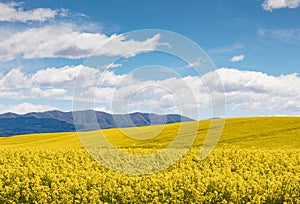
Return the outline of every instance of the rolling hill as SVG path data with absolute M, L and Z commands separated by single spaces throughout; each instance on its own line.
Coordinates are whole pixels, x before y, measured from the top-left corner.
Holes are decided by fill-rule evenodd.
M 210 121 L 200 121 L 116 129 L 116 128 L 79 133 L 73 132 L 22 135 L 11 137 L 0 137 L 0 192 L 0 203 L 147 203 L 300 203 L 300 117 L 255 117 L 246 118 L 226 119 L 225 126 L 218 144 L 211 155 L 203 160 L 199 159 L 199 153 L 210 126 Z M 83 148 L 78 133 L 81 139 L 86 137 L 97 140 L 99 134 L 103 134 L 108 141 L 120 150 L 113 153 L 110 148 L 101 148 L 101 140 L 95 156 L 88 150 Z M 181 151 L 180 141 L 184 142 L 188 136 L 195 133 L 188 128 L 198 126 L 197 136 L 192 146 L 181 159 L 176 156 Z M 175 137 L 179 139 L 179 145 L 169 149 L 170 153 L 162 155 L 161 150 L 171 144 Z M 181 130 L 181 126 L 185 129 L 184 134 L 178 136 L 177 132 Z M 136 140 L 142 135 L 150 139 Z M 125 152 L 128 157 L 121 157 L 121 152 Z M 162 170 L 156 172 L 157 167 Z M 144 175 L 144 171 L 151 174 Z M 173 158 L 176 162 L 171 164 Z M 148 154 L 152 159 L 148 160 Z
M 228 145 L 238 146 L 244 148 L 250 148 L 252 147 L 264 149 L 300 149 L 300 117 L 252 117 L 248 118 L 236 118 L 226 119 L 224 128 L 218 144 L 219 146 Z M 101 133 L 114 145 L 123 148 L 130 148 L 134 146 L 136 148 L 163 148 L 170 144 L 174 139 L 181 125 L 188 127 L 189 126 L 199 125 L 197 136 L 192 147 L 200 148 L 203 143 L 210 126 L 210 120 L 205 120 L 203 121 L 198 121 L 181 123 L 177 123 L 165 125 L 159 125 L 140 127 L 116 129 L 114 128 L 97 131 L 91 131 L 84 133 L 88 136 L 95 137 Z M 79 138 L 77 133 L 74 132 L 62 133 L 20 135 L 13 137 L 6 137 L 0 138 L 0 147 L 9 147 L 11 146 L 39 148 L 46 148 L 71 147 L 82 148 Z M 147 136 L 155 134 L 160 133 L 151 139 L 143 140 L 139 140 L 131 138 L 132 136 L 140 134 Z M 186 140 L 183 136 L 181 139 Z M 189 133 L 184 134 L 188 135 Z

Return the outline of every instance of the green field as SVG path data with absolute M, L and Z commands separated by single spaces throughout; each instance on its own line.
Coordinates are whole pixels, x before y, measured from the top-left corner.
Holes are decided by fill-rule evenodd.
M 101 165 L 90 156 L 83 147 L 76 133 L 62 133 L 27 135 L 0 138 L 0 203 L 122 203 L 248 203 L 300 203 L 300 117 L 256 117 L 253 118 L 226 119 L 223 133 L 215 150 L 209 157 L 203 160 L 199 160 L 199 153 L 210 125 L 210 121 L 192 122 L 148 127 L 104 130 L 101 132 L 109 142 L 124 152 L 139 156 L 159 152 L 170 145 L 176 136 L 179 129 L 184 126 L 185 130 L 199 125 L 196 138 L 192 146 L 182 159 L 171 166 L 157 173 L 146 175 L 127 175 L 113 171 Z M 86 137 L 92 142 L 100 134 L 99 130 L 94 132 L 82 133 L 81 137 Z M 187 131 L 180 135 L 178 146 L 173 147 L 174 153 L 181 148 L 180 141 L 184 142 L 190 133 Z M 122 161 L 122 168 L 130 168 L 130 164 L 136 161 Z M 127 137 L 124 133 L 128 134 L 137 138 L 148 138 L 157 135 L 150 139 L 139 140 Z M 117 155 L 109 155 L 114 159 L 118 159 Z

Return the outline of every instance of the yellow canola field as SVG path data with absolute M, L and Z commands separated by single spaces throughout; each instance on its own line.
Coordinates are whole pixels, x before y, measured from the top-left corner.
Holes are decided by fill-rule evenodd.
M 174 139 L 181 125 L 189 126 L 200 122 L 196 138 L 193 145 L 185 156 L 173 165 L 157 173 L 142 176 L 130 175 L 115 172 L 105 167 L 93 159 L 82 146 L 76 133 L 60 133 L 14 136 L 0 139 L 0 203 L 300 203 L 300 118 L 294 117 L 257 117 L 252 118 L 226 119 L 224 130 L 217 147 L 209 157 L 203 160 L 199 160 L 199 153 L 209 127 L 209 121 L 175 124 L 160 126 L 105 130 L 101 131 L 110 143 L 127 153 L 140 154 L 147 154 L 160 151 L 168 146 Z M 160 134 L 150 139 L 144 140 L 139 140 L 127 137 L 126 134 L 146 137 L 150 137 L 161 130 Z M 100 132 L 95 131 L 84 133 L 88 137 L 96 137 Z M 135 161 L 123 161 L 129 163 Z

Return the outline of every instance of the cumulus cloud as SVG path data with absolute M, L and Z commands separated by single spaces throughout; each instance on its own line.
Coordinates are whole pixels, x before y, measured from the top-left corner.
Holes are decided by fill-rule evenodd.
M 245 56 L 243 55 L 236 55 L 232 57 L 231 60 L 233 62 L 237 62 L 241 61 L 245 59 Z
M 201 78 L 192 76 L 188 76 L 181 79 L 172 78 L 159 81 L 149 81 L 137 83 L 122 87 L 111 93 L 119 95 L 115 98 L 129 101 L 132 106 L 141 109 L 144 107 L 162 107 L 168 110 L 181 109 L 178 105 L 178 99 L 184 99 L 185 107 L 190 106 L 192 111 L 196 108 L 211 108 L 211 99 L 212 93 L 216 96 L 224 94 L 226 98 L 226 105 L 229 110 L 234 111 L 240 110 L 253 111 L 262 111 L 285 112 L 291 114 L 300 114 L 300 92 L 298 87 L 300 87 L 300 78 L 296 73 L 292 74 L 277 76 L 269 75 L 261 72 L 249 71 L 225 68 L 222 68 L 204 75 Z M 220 86 L 219 81 L 215 79 L 218 75 L 221 79 L 224 89 Z M 196 100 L 196 105 L 192 98 L 193 96 Z M 207 86 L 213 88 L 209 91 Z M 103 91 L 98 92 L 103 94 Z
M 37 71 L 36 73 L 32 75 L 29 81 L 36 86 L 51 87 L 73 87 L 76 81 L 76 79 L 79 81 L 82 86 L 88 86 L 93 84 L 97 82 L 97 81 L 100 76 L 100 71 L 97 69 L 81 65 L 77 65 L 79 66 L 67 66 L 60 68 L 56 68 L 54 67 L 41 70 Z
M 20 103 L 22 104 L 12 105 L 4 106 L 0 106 L 0 111 L 1 115 L 3 113 L 11 112 L 19 114 L 24 114 L 30 112 L 42 112 L 52 110 L 57 110 L 57 108 L 53 106 L 48 105 L 44 105 L 28 103 Z
M 48 8 L 37 8 L 29 10 L 25 10 L 20 3 L 0 3 L 0 22 L 9 22 L 13 23 L 20 22 L 36 21 L 40 24 L 28 24 L 25 26 L 6 26 L 6 24 L 1 25 L 0 30 L 0 61 L 5 61 L 14 60 L 18 58 L 28 59 L 45 58 L 62 58 L 75 59 L 84 58 L 92 56 L 106 56 L 131 57 L 140 53 L 154 51 L 160 45 L 159 41 L 161 37 L 158 33 L 144 39 L 138 40 L 132 39 L 123 34 L 113 34 L 109 36 L 99 32 L 101 26 L 90 23 L 83 23 L 79 25 L 72 23 L 67 23 L 63 21 L 57 21 L 56 16 L 65 17 L 76 18 L 76 15 L 69 16 L 68 9 L 59 9 L 55 10 Z M 111 64 L 107 68 L 113 68 L 121 64 Z M 55 19 L 50 23 L 44 21 Z M 76 14 L 81 16 L 84 14 Z
M 28 87 L 27 80 L 28 82 L 28 77 L 19 69 L 12 69 L 5 75 L 0 75 L 0 90 L 4 90 L 21 88 Z
M 274 9 L 291 8 L 298 8 L 300 4 L 300 0 L 265 0 L 262 5 L 263 9 L 268 11 L 272 11 Z
M 40 70 L 35 73 L 27 74 L 18 69 L 12 70 L 6 74 L 0 75 L 1 90 L 0 94 L 0 98 L 5 99 L 34 99 L 73 100 L 73 86 L 79 73 L 82 73 L 79 83 L 79 93 L 76 100 L 90 100 L 94 101 L 99 110 L 111 110 L 111 105 L 125 102 L 130 110 L 142 110 L 160 107 L 166 112 L 181 111 L 182 107 L 180 101 L 184 103 L 184 107 L 192 112 L 196 108 L 208 109 L 211 108 L 211 94 L 217 96 L 226 95 L 226 108 L 230 111 L 246 110 L 251 111 L 260 110 L 261 112 L 266 111 L 272 111 L 276 113 L 296 114 L 300 115 L 300 77 L 296 74 L 291 74 L 278 76 L 274 76 L 260 72 L 223 68 L 207 73 L 201 77 L 195 76 L 187 76 L 181 79 L 175 78 L 171 78 L 160 80 L 139 81 L 129 74 L 125 74 L 119 75 L 109 70 L 104 75 L 103 70 L 80 65 L 78 66 L 68 66 L 60 68 L 51 68 Z M 10 79 L 12 75 L 16 75 L 19 80 Z M 218 75 L 220 77 L 222 84 L 217 80 Z M 209 92 L 207 86 L 211 88 L 212 93 Z
M 36 73 L 31 76 L 28 80 L 32 84 L 36 86 L 49 87 L 57 87 L 72 88 L 76 84 L 81 87 L 89 87 L 94 86 L 99 83 L 103 86 L 117 86 L 126 76 L 128 83 L 132 83 L 132 75 L 117 75 L 113 72 L 109 70 L 106 71 L 101 69 L 98 69 L 82 65 L 77 66 L 67 66 L 60 68 L 55 68 L 55 67 L 37 71 Z M 105 66 L 114 66 L 110 64 Z
M 95 102 L 103 102 L 110 103 L 112 107 L 112 111 L 115 113 L 119 113 L 139 111 L 149 112 L 153 109 L 158 108 L 162 109 L 166 112 L 172 113 L 172 110 L 176 110 L 181 111 L 185 113 L 185 115 L 190 115 L 196 114 L 195 109 L 197 107 L 197 103 L 194 99 L 192 91 L 189 89 L 183 80 L 179 80 L 174 78 L 168 80 L 158 81 L 137 82 L 134 84 L 128 84 L 115 88 L 108 88 L 98 87 L 89 94 L 91 94 L 90 99 L 96 98 Z
M 47 8 L 37 8 L 30 10 L 24 10 L 21 6 L 21 4 L 12 2 L 8 3 L 1 3 L 0 1 L 0 23 L 1 21 L 8 22 L 21 22 L 34 21 L 43 22 L 47 20 L 55 18 L 55 16 L 59 14 L 61 12 L 60 11 Z M 62 14 L 66 14 L 65 9 L 64 11 L 63 9 Z
M 300 78 L 297 74 L 293 74 L 277 76 L 271 76 L 264 73 L 251 71 L 243 71 L 234 69 L 222 68 L 218 70 L 218 72 L 224 86 L 227 103 L 230 106 L 234 109 L 239 110 L 263 110 L 282 111 L 286 111 L 299 114 L 300 110 L 300 106 L 298 102 L 300 99 L 300 92 L 298 88 L 300 85 Z
M 125 35 L 119 34 L 121 35 L 114 34 L 110 36 L 105 35 L 105 34 L 80 31 L 79 28 L 71 24 L 62 24 L 58 25 L 51 25 L 35 28 L 31 28 L 17 32 L 0 41 L 0 60 L 7 61 L 19 57 L 27 59 L 38 58 L 55 58 L 60 57 L 74 59 L 88 57 L 92 55 L 97 56 L 117 56 L 130 57 L 143 52 L 149 52 L 155 50 L 160 45 L 159 40 L 161 35 L 157 34 L 143 41 L 139 41 L 131 39 L 127 39 Z
M 0 74 L 0 98 L 15 98 L 13 99 L 22 98 L 39 98 L 68 99 L 72 98 L 72 94 L 67 92 L 71 89 L 72 91 L 76 82 L 78 88 L 83 87 L 93 87 L 100 83 L 103 86 L 108 86 L 117 87 L 119 83 L 125 78 L 127 83 L 134 83 L 134 80 L 131 75 L 117 75 L 113 72 L 94 68 L 82 65 L 76 66 L 67 66 L 59 68 L 52 67 L 37 71 L 37 73 L 27 74 L 19 69 L 18 68 L 10 70 L 7 74 Z

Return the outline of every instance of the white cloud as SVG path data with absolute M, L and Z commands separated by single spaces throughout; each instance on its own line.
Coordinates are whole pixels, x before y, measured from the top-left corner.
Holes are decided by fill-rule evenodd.
M 300 87 L 300 77 L 296 74 L 282 75 L 277 77 L 268 75 L 260 72 L 235 70 L 237 69 L 220 68 L 218 72 L 224 86 L 226 97 L 227 104 L 235 109 L 242 110 L 263 110 L 282 111 L 286 111 L 296 113 L 300 113 L 300 104 L 297 102 L 300 101 L 300 92 L 298 87 Z
M 111 63 L 109 64 L 104 66 L 104 68 L 109 69 L 111 68 L 122 67 L 123 65 L 119 63 Z
M 204 99 L 207 95 L 198 92 L 194 94 L 187 83 L 185 79 L 169 78 L 169 79 L 154 81 L 135 81 L 134 83 L 130 83 L 124 82 L 123 85 L 118 87 L 114 89 L 110 89 L 111 93 L 107 98 L 108 100 L 103 102 L 111 102 L 116 105 L 113 108 L 113 112 L 118 113 L 123 113 L 129 110 L 131 111 L 138 111 L 142 110 L 146 111 L 150 111 L 154 108 L 159 108 L 163 109 L 167 113 L 174 113 L 174 110 L 178 110 L 179 114 L 189 115 L 190 117 L 197 118 L 197 111 L 194 110 L 199 105 L 203 108 L 209 106 L 206 104 L 204 104 L 206 100 Z M 99 102 L 101 102 L 101 97 L 104 97 L 106 92 L 103 88 L 99 88 L 95 95 Z M 194 77 L 195 80 L 201 81 L 200 77 Z M 197 97 L 202 98 L 197 102 Z M 93 97 L 89 98 L 93 100 Z
M 0 60 L 7 61 L 19 57 L 27 59 L 38 58 L 55 58 L 60 57 L 74 59 L 88 57 L 92 55 L 97 56 L 117 56 L 130 57 L 139 53 L 153 51 L 160 45 L 159 40 L 161 35 L 157 34 L 143 41 L 138 41 L 131 39 L 127 39 L 127 37 L 121 34 L 119 35 L 114 34 L 109 36 L 99 33 L 92 33 L 80 31 L 80 28 L 71 24 L 61 24 L 59 25 L 54 25 L 35 28 L 31 28 L 17 32 L 0 41 Z
M 30 112 L 42 112 L 52 110 L 57 110 L 57 108 L 53 106 L 47 105 L 38 105 L 30 103 L 23 103 L 15 105 L 1 106 L 0 109 L 0 113 L 4 113 L 11 112 L 19 114 L 24 114 Z
M 274 41 L 274 39 L 276 40 L 280 40 L 280 41 L 293 44 L 297 44 L 300 40 L 300 29 L 296 29 L 292 28 L 288 29 L 270 29 L 262 28 L 257 31 L 258 36 L 264 39 Z
M 64 97 L 67 93 L 68 92 L 64 89 L 45 89 L 43 90 L 39 88 L 33 88 L 30 90 L 31 96 L 31 97 L 38 98 L 42 98 L 55 99 L 64 98 Z
M 83 65 L 76 66 L 67 66 L 60 68 L 55 68 L 55 67 L 39 70 L 35 73 L 27 74 L 18 69 L 12 69 L 6 74 L 0 74 L 0 98 L 11 98 L 15 99 L 34 98 L 68 99 L 72 98 L 72 93 L 66 90 L 73 90 L 75 83 L 76 83 L 78 88 L 82 87 L 85 88 L 94 87 L 99 83 L 103 86 L 108 86 L 117 87 L 122 82 L 133 84 L 134 80 L 131 75 L 117 75 L 113 72 L 109 71 L 102 72 L 105 70 L 88 67 Z
M 96 87 L 90 87 L 83 93 L 82 93 L 81 97 L 85 99 L 95 99 L 95 102 L 101 103 L 106 102 L 111 102 L 113 100 L 113 96 L 116 89 L 117 88 L 105 87 L 100 88 Z
M 96 102 L 96 107 L 103 110 L 110 110 L 109 104 L 112 102 L 125 102 L 131 110 L 140 110 L 160 107 L 166 112 L 171 112 L 175 110 L 181 111 L 179 102 L 183 100 L 184 107 L 189 110 L 195 110 L 196 106 L 209 109 L 211 106 L 210 94 L 206 86 L 206 84 L 213 89 L 215 95 L 225 94 L 226 98 L 227 107 L 230 111 L 247 110 L 251 111 L 259 110 L 263 113 L 265 111 L 273 111 L 279 114 L 300 114 L 300 77 L 296 74 L 274 76 L 259 72 L 224 68 L 205 74 L 202 78 L 195 76 L 187 76 L 181 79 L 172 78 L 154 81 L 139 81 L 135 79 L 129 74 L 118 75 L 110 71 L 106 72 L 102 80 L 101 86 L 99 86 L 98 81 L 104 73 L 100 70 L 80 65 L 78 66 L 68 66 L 60 68 L 50 68 L 31 74 L 25 74 L 19 69 L 12 70 L 5 75 L 0 76 L 1 89 L 0 98 L 7 99 L 36 99 L 69 100 L 73 100 L 73 86 L 78 73 L 82 70 L 82 75 L 80 79 L 80 91 L 78 96 L 78 100 L 91 100 Z M 219 76 L 224 86 L 224 90 L 215 77 Z M 14 74 L 18 80 L 13 80 Z
M 55 16 L 59 14 L 59 10 L 54 10 L 47 8 L 38 8 L 30 10 L 24 10 L 19 3 L 1 3 L 0 1 L 0 23 L 1 21 L 10 22 L 21 22 L 34 21 L 43 22 L 47 20 L 55 18 Z M 65 9 L 63 13 L 64 14 L 66 14 Z
M 24 93 L 24 92 L 19 91 L 15 90 L 11 90 L 13 91 L 0 91 L 0 99 L 1 99 L 25 99 L 23 98 L 30 97 L 30 95 L 28 95 L 25 97 Z
M 268 11 L 272 11 L 274 9 L 291 8 L 295 8 L 299 7 L 300 3 L 300 0 L 265 0 L 262 5 L 263 9 Z
M 0 90 L 6 90 L 10 89 L 23 88 L 28 87 L 27 80 L 28 82 L 28 79 L 23 72 L 19 69 L 12 69 L 11 71 L 4 76 L 1 76 L 0 74 Z
M 72 96 L 68 96 L 67 90 L 63 89 L 44 89 L 36 88 L 32 88 L 30 89 L 17 90 L 5 91 L 1 91 L 0 94 L 0 100 L 1 98 L 12 99 L 18 99 L 16 100 L 25 99 L 46 99 L 55 100 L 66 99 L 71 100 Z
M 200 66 L 200 61 L 199 60 L 188 64 L 189 67 L 195 67 Z
M 241 61 L 245 59 L 245 56 L 243 55 L 236 55 L 232 57 L 231 60 L 233 62 L 237 62 Z
M 132 75 L 116 75 L 113 71 L 108 71 L 102 72 L 105 70 L 90 67 L 82 65 L 76 66 L 67 66 L 60 68 L 48 68 L 43 70 L 39 70 L 38 72 L 34 74 L 28 79 L 32 84 L 36 86 L 51 87 L 74 87 L 75 83 L 79 86 L 85 87 L 94 86 L 99 83 L 103 86 L 117 86 L 126 76 L 127 83 L 132 83 Z M 113 66 L 119 66 L 118 64 Z M 114 65 L 109 65 L 112 66 Z
M 242 110 L 253 111 L 257 110 L 264 111 L 285 112 L 289 114 L 300 114 L 300 92 L 298 88 L 300 85 L 300 79 L 297 74 L 293 74 L 278 76 L 272 76 L 259 72 L 249 71 L 245 71 L 234 69 L 222 68 L 212 72 L 205 74 L 202 78 L 190 76 L 184 77 L 183 79 L 187 86 L 182 83 L 180 79 L 173 78 L 161 81 L 136 83 L 119 89 L 119 97 L 125 101 L 132 100 L 132 106 L 141 109 L 144 107 L 153 107 L 157 106 L 165 108 L 168 110 L 175 109 L 177 103 L 176 98 L 185 99 L 185 107 L 190 107 L 195 110 L 195 105 L 201 108 L 211 108 L 211 103 L 210 94 L 206 86 L 211 87 L 216 97 L 220 95 L 225 94 L 227 108 L 232 111 Z M 216 72 L 219 76 L 224 86 L 224 93 L 222 88 L 216 79 Z M 195 97 L 197 104 L 194 104 L 192 97 Z M 167 88 L 170 92 L 165 92 L 162 88 Z M 143 91 L 136 92 L 136 91 L 143 87 Z M 135 92 L 139 96 L 132 97 Z M 152 83 L 157 86 L 148 86 Z
M 76 79 L 79 81 L 82 86 L 87 86 L 92 85 L 97 82 L 98 79 L 100 75 L 100 70 L 81 65 L 77 65 L 79 66 L 67 66 L 60 68 L 49 68 L 37 71 L 30 79 L 35 86 L 58 87 L 73 87 L 76 81 Z M 76 77 L 80 76 L 78 79 Z

